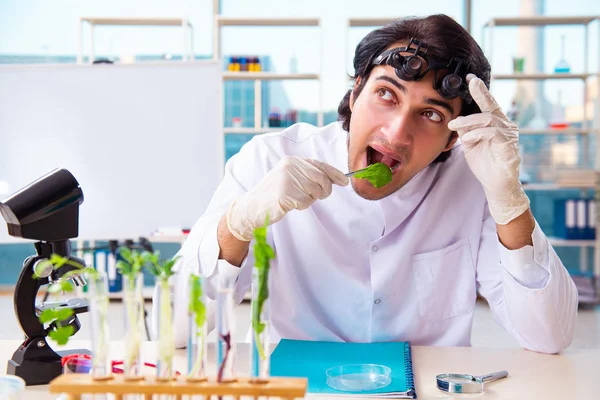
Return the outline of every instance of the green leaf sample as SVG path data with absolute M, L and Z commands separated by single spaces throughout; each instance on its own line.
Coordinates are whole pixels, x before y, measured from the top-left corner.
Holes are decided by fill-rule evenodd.
M 371 184 L 377 188 L 379 188 L 386 185 L 392 181 L 392 172 L 390 168 L 386 164 L 382 163 L 375 163 L 370 165 L 366 168 L 355 173 L 353 176 L 360 179 L 364 179 L 368 180 Z

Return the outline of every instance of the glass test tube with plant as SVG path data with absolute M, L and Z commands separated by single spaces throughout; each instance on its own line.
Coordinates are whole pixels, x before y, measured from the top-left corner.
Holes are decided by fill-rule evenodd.
M 153 253 L 145 252 L 144 257 L 148 262 L 149 270 L 156 278 L 156 283 L 158 286 L 158 325 L 159 329 L 158 336 L 157 380 L 168 381 L 174 379 L 174 366 L 173 362 L 175 350 L 173 319 L 173 313 L 170 292 L 169 278 L 175 274 L 173 268 L 179 257 L 175 257 L 169 260 L 161 260 L 159 250 Z
M 125 336 L 124 340 L 125 348 L 125 355 L 123 365 L 123 372 L 125 380 L 139 380 L 143 379 L 142 370 L 143 363 L 142 359 L 141 348 L 144 332 L 144 307 L 143 290 L 144 282 L 142 270 L 146 262 L 146 255 L 136 250 L 132 250 L 127 247 L 121 247 L 119 250 L 120 258 L 117 262 L 116 266 L 123 277 L 123 303 L 125 310 Z
M 219 275 L 217 293 L 217 319 L 216 323 L 217 327 L 217 382 L 232 382 L 237 380 L 235 372 L 235 366 L 236 348 L 235 343 L 232 339 L 232 334 L 234 326 L 234 316 L 233 312 L 234 304 L 234 283 L 229 279 Z
M 251 380 L 255 382 L 267 382 L 269 378 L 270 360 L 269 344 L 270 340 L 269 332 L 270 326 L 269 282 L 270 260 L 275 257 L 275 253 L 267 241 L 267 237 L 268 215 L 264 226 L 254 230 L 254 240 L 255 238 L 254 252 L 255 264 L 253 270 L 251 314 L 252 328 L 251 353 L 251 365 L 250 372 Z
M 191 273 L 189 283 L 189 303 L 188 307 L 189 323 L 189 330 L 187 351 L 188 365 L 188 374 L 187 379 L 190 381 L 198 382 L 207 380 L 206 369 L 207 358 L 206 327 L 206 300 L 203 277 Z

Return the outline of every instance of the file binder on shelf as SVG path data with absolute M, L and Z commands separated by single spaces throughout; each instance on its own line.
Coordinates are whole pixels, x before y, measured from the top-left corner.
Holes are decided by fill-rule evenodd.
M 596 204 L 594 199 L 571 198 L 569 199 L 558 199 L 554 201 L 554 237 L 570 240 L 595 240 L 596 234 Z

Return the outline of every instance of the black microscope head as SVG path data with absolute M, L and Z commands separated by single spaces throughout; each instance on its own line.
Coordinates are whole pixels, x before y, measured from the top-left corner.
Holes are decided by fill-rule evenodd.
M 8 225 L 8 232 L 11 236 L 50 242 L 69 240 L 78 236 L 79 205 L 83 202 L 83 193 L 77 181 L 67 169 L 55 169 L 23 188 L 0 203 L 0 212 Z

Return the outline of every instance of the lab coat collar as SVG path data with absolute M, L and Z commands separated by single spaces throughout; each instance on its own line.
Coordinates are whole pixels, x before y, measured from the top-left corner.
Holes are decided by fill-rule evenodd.
M 418 173 L 403 187 L 389 196 L 384 198 L 379 201 L 385 224 L 385 233 L 389 233 L 401 224 L 415 212 L 434 187 L 441 174 L 440 163 L 434 165 L 430 165 Z

